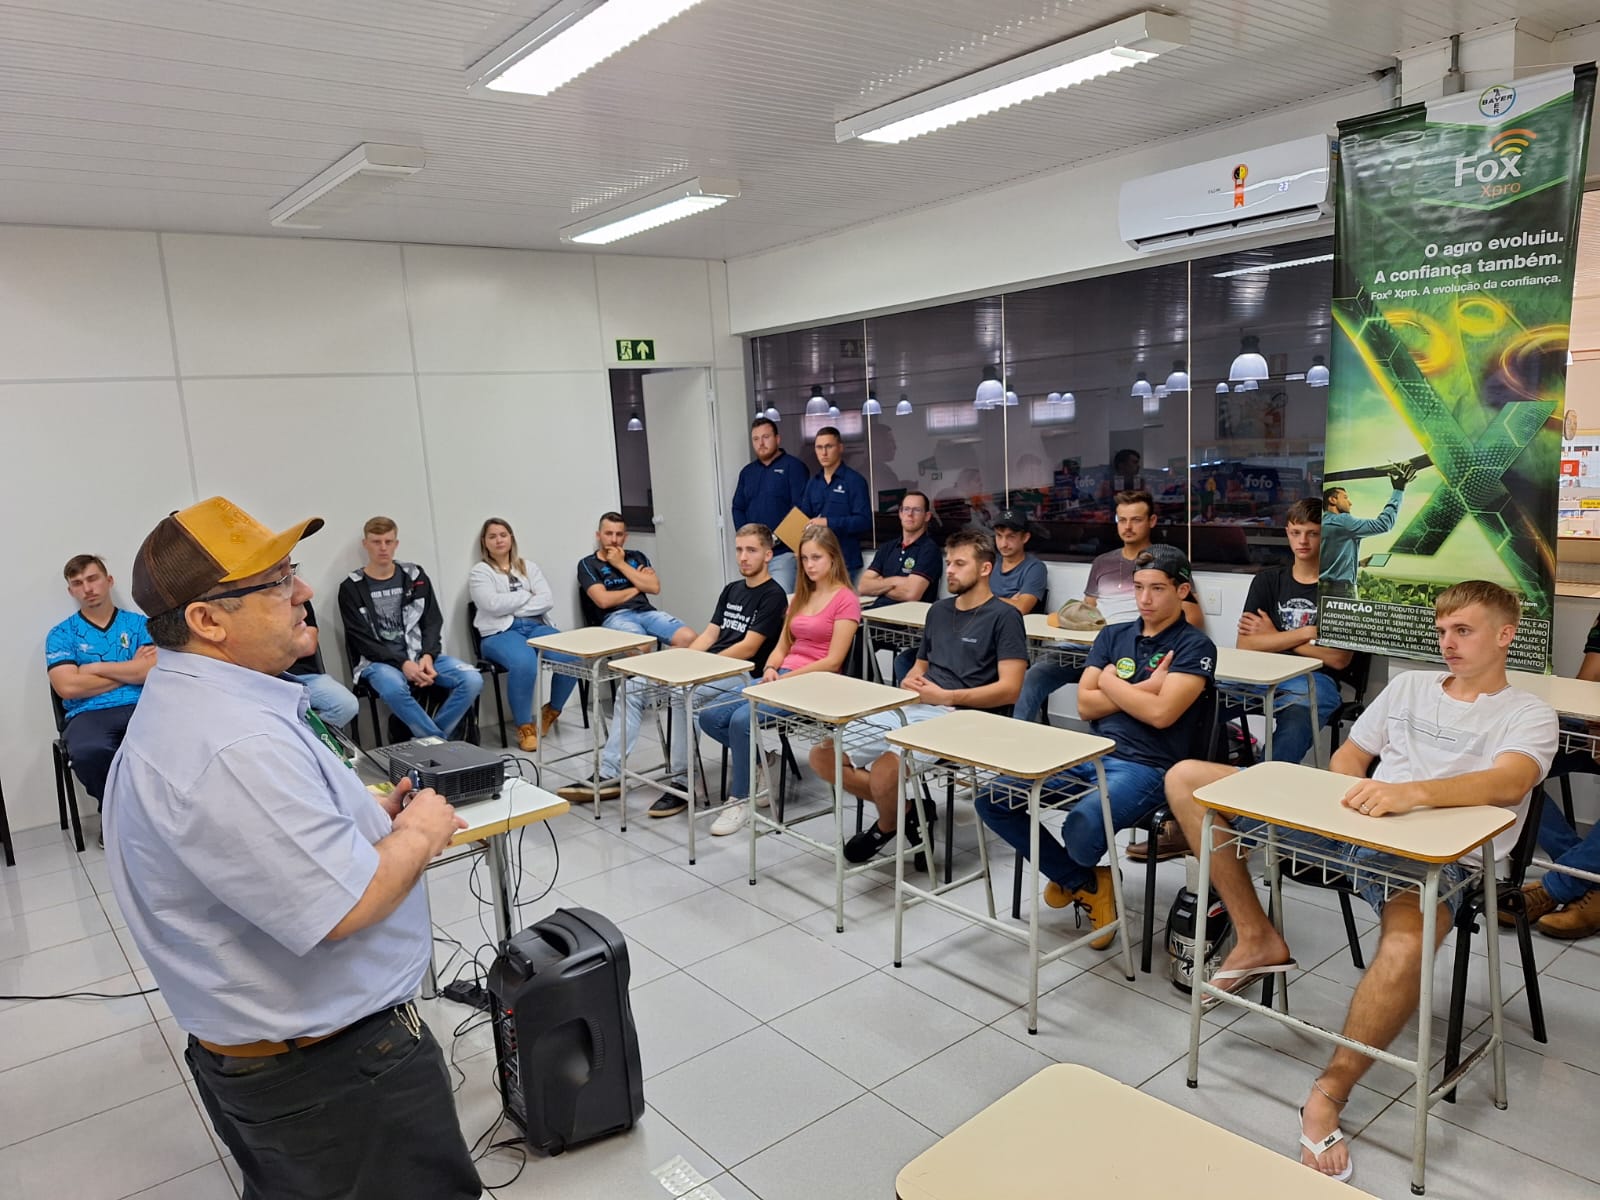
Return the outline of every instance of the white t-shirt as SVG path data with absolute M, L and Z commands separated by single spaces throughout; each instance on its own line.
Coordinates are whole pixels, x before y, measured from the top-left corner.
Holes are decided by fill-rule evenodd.
M 1521 753 L 1538 763 L 1541 779 L 1547 773 L 1558 746 L 1559 724 L 1556 712 L 1536 696 L 1511 686 L 1468 703 L 1453 698 L 1444 691 L 1445 672 L 1412 669 L 1392 679 L 1354 724 L 1348 739 L 1381 759 L 1373 777 L 1382 783 L 1437 780 L 1491 768 L 1499 755 L 1509 752 Z M 1530 792 L 1516 805 L 1516 823 L 1495 837 L 1494 849 L 1497 862 L 1509 856 L 1529 809 Z M 1476 851 L 1464 861 L 1478 862 Z

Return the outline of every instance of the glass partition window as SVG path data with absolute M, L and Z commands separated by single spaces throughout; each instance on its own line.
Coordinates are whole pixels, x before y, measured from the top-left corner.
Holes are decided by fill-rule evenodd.
M 932 496 L 937 538 L 971 521 L 986 523 L 1004 506 L 1025 509 L 1034 527 L 1031 549 L 1049 558 L 1083 559 L 1115 547 L 1113 499 L 1120 490 L 1149 490 L 1156 500 L 1157 539 L 1184 547 L 1199 567 L 1246 570 L 1288 557 L 1281 522 L 1292 501 L 1320 492 L 1332 274 L 1330 238 L 1241 251 L 751 340 L 756 411 L 778 411 L 787 448 L 816 468 L 809 441 L 824 424 L 841 429 L 849 463 L 868 477 L 881 540 L 899 532 L 894 510 L 907 488 Z

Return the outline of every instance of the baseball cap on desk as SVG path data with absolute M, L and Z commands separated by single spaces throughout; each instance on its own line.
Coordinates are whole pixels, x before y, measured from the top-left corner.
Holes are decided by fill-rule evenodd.
M 133 565 L 132 596 L 142 610 L 152 616 L 186 606 L 220 584 L 243 579 L 267 569 L 285 557 L 299 541 L 321 529 L 323 518 L 308 518 L 281 532 L 274 532 L 226 498 L 215 496 L 170 514 L 157 525 L 140 546 Z

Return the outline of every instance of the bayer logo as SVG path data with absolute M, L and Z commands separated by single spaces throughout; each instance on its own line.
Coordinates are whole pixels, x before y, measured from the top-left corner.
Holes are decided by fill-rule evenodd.
M 1480 113 L 1487 117 L 1500 117 L 1509 112 L 1516 102 L 1516 89 L 1509 85 L 1494 85 L 1482 92 L 1479 99 Z

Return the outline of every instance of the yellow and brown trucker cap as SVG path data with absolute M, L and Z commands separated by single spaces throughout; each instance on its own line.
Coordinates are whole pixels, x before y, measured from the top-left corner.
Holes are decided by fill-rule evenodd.
M 142 543 L 133 564 L 132 595 L 144 612 L 152 616 L 191 604 L 219 584 L 240 580 L 265 570 L 286 556 L 295 544 L 323 527 L 323 519 L 315 516 L 275 533 L 229 500 L 218 495 L 173 513 L 161 521 Z

